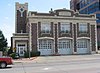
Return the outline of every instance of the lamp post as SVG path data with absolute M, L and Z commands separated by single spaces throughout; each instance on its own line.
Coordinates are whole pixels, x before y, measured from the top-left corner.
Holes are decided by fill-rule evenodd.
M 3 56 L 3 52 L 1 50 L 0 52 L 0 56 Z M 0 37 L 0 41 L 2 38 L 3 37 Z
M 28 56 L 29 54 L 29 60 L 31 56 L 31 45 L 32 47 L 31 42 L 31 23 L 28 22 L 27 27 L 28 25 L 29 31 L 29 52 Z

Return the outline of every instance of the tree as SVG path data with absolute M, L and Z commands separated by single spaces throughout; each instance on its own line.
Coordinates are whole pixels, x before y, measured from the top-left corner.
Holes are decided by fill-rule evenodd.
M 0 51 L 1 51 L 5 52 L 7 48 L 7 43 L 8 45 L 7 40 L 7 38 L 6 40 L 1 30 L 0 31 Z
M 8 56 L 13 53 L 13 50 L 10 48 L 8 51 Z

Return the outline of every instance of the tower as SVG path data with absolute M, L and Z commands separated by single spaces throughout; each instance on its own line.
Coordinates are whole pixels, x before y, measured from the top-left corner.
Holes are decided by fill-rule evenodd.
M 15 12 L 16 10 L 16 14 L 15 18 L 16 16 L 15 21 L 15 33 L 26 33 L 26 29 L 27 19 L 28 5 L 28 3 L 22 4 L 18 4 L 20 3 L 16 2 L 16 7 L 15 5 L 16 9 Z

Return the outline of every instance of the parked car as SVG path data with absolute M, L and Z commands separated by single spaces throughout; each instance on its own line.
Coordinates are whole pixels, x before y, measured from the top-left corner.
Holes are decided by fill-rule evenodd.
M 17 53 L 13 53 L 9 55 L 11 56 L 9 57 L 12 57 L 14 59 L 19 59 L 20 57 L 21 56 Z
M 12 59 L 11 57 L 0 57 L 0 68 L 4 68 L 8 66 L 6 65 L 10 65 L 13 64 Z
M 15 59 L 19 59 L 20 57 L 21 56 L 17 53 L 15 53 Z

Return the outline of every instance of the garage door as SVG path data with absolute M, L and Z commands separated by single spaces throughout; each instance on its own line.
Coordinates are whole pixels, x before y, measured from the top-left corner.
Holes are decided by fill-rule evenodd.
M 89 47 L 90 45 L 89 44 L 89 40 L 78 40 L 77 43 L 77 54 L 85 54 L 89 53 L 89 49 L 90 51 Z
M 61 54 L 72 54 L 72 50 L 71 45 L 72 47 L 71 40 L 59 40 L 58 45 L 58 53 Z
M 39 40 L 39 49 L 38 50 L 40 51 L 41 55 L 52 55 L 53 53 L 54 46 L 53 41 L 54 40 Z

